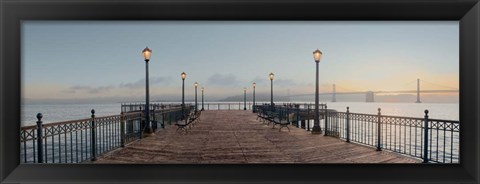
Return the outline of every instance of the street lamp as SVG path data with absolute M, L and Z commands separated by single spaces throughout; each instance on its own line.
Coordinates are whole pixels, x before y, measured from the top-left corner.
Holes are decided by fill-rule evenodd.
M 270 72 L 269 77 L 271 81 L 271 107 L 273 108 L 274 107 L 273 98 L 273 83 L 274 75 L 275 74 L 271 73 Z
M 195 112 L 197 112 L 197 89 L 198 83 L 196 82 L 194 83 L 195 89 Z
M 149 72 L 148 65 L 150 58 L 152 50 L 151 50 L 147 47 L 142 51 L 146 65 L 146 95 L 145 114 L 145 120 L 146 126 L 144 130 L 144 132 L 149 134 L 152 133 L 152 128 L 150 120 L 149 111 L 150 111 L 149 104 Z
M 182 119 L 185 114 L 184 110 L 185 106 L 184 101 L 184 90 L 185 92 L 184 88 L 185 84 L 184 86 L 184 82 L 186 78 L 186 73 L 184 72 L 181 73 L 182 83 L 182 106 L 181 104 L 182 108 Z
M 315 110 L 314 125 L 312 129 L 312 133 L 315 134 L 319 134 L 321 133 L 321 129 L 319 123 L 319 63 L 322 56 L 322 52 L 318 49 L 316 49 L 313 53 L 314 60 L 316 64 L 316 78 L 315 97 Z
M 256 108 L 255 104 L 256 106 L 255 101 L 255 93 L 256 83 L 255 82 L 252 84 L 253 88 L 253 108 L 252 109 L 254 114 L 256 112 Z
M 244 88 L 244 110 L 246 110 L 246 92 L 247 88 Z
M 202 107 L 201 111 L 204 111 L 204 87 L 201 88 L 202 94 Z

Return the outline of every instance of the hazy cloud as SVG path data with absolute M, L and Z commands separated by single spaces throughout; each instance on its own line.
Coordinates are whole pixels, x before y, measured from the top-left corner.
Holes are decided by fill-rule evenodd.
M 134 82 L 126 83 L 122 83 L 118 85 L 98 86 L 97 87 L 93 86 L 76 85 L 66 89 L 65 89 L 60 92 L 67 94 L 83 93 L 96 94 L 103 92 L 108 92 L 119 88 L 123 88 L 136 89 L 145 87 L 145 79 L 141 79 L 139 80 Z M 165 85 L 170 83 L 169 77 L 151 77 L 149 83 L 150 81 L 150 86 L 161 84 Z
M 66 90 L 62 90 L 61 93 L 69 94 L 73 94 L 77 92 L 73 89 L 64 89 Z
M 291 86 L 295 86 L 298 84 L 294 81 L 289 79 L 278 79 L 274 81 L 274 84 L 280 86 L 287 86 L 285 87 Z
M 216 73 L 214 74 L 208 78 L 208 84 L 212 85 L 225 86 L 229 86 L 238 84 L 239 82 L 237 79 L 235 75 L 231 74 L 222 74 Z
M 252 80 L 249 82 L 251 83 L 255 82 L 257 85 L 261 85 L 264 84 L 269 80 L 268 77 L 263 77 L 263 78 L 258 76 L 256 77 Z
M 274 79 L 274 85 L 279 86 L 283 86 L 287 87 L 301 85 L 290 79 Z M 267 84 L 270 85 L 270 82 L 268 76 L 264 77 L 258 77 L 258 76 L 251 80 L 251 83 L 256 82 L 257 85 L 263 85 Z
M 145 87 L 145 78 L 144 78 L 134 82 L 126 83 L 122 83 L 118 86 L 120 87 L 125 88 L 136 88 Z M 165 85 L 170 83 L 170 77 L 150 77 L 149 83 L 150 85 L 163 84 Z
M 95 94 L 101 92 L 103 92 L 111 90 L 111 89 L 115 87 L 111 86 L 101 86 L 97 87 L 87 86 L 82 86 L 78 85 L 76 86 L 71 87 L 68 89 L 63 91 L 63 92 L 68 93 L 76 93 L 78 91 L 84 91 L 88 93 Z

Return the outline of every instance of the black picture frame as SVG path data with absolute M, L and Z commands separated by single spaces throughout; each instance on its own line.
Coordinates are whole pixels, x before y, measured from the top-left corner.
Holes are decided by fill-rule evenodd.
M 388 1 L 376 0 L 199 0 L 161 0 L 157 1 L 143 0 L 118 0 L 114 1 L 100 0 L 4 0 L 0 3 L 1 37 L 0 87 L 0 183 L 98 183 L 102 182 L 119 183 L 139 183 L 143 182 L 168 183 L 212 182 L 227 183 L 244 182 L 267 183 L 298 183 L 302 182 L 323 183 L 353 183 L 357 182 L 368 183 L 479 183 L 479 103 L 480 5 L 477 0 L 392 0 Z M 274 21 L 282 20 L 460 20 L 460 119 L 461 125 L 460 164 L 259 164 L 237 165 L 228 164 L 202 165 L 181 164 L 175 165 L 164 165 L 78 164 L 20 164 L 19 153 L 20 104 L 21 90 L 20 38 L 21 32 L 20 25 L 23 20 L 270 20 Z

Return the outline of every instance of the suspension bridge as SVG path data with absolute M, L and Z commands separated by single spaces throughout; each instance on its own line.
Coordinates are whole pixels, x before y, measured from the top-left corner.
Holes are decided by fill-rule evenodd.
M 414 103 L 421 103 L 421 94 L 427 93 L 431 94 L 432 93 L 459 93 L 459 89 L 457 88 L 437 84 L 423 80 L 417 79 L 416 82 L 416 89 L 404 90 L 382 90 L 374 91 L 370 90 L 366 91 L 357 91 L 345 89 L 347 90 L 339 92 L 335 89 L 337 88 L 336 84 L 332 84 L 332 92 L 325 93 L 321 93 L 318 95 L 331 95 L 331 102 L 337 102 L 336 95 L 352 95 L 365 94 L 365 102 L 375 102 L 375 95 L 378 94 L 416 94 L 417 99 Z M 420 87 L 421 82 L 427 83 L 437 87 L 444 88 L 442 89 L 435 89 L 421 90 L 421 85 Z M 307 94 L 287 94 L 288 98 L 294 97 L 309 96 L 314 96 L 314 93 L 309 93 Z M 414 81 L 407 83 L 408 85 Z

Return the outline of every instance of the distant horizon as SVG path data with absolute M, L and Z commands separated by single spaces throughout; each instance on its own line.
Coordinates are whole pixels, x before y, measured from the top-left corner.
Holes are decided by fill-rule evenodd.
M 102 98 L 80 99 L 22 99 L 22 104 L 87 104 L 92 103 L 99 104 L 122 103 L 145 103 L 145 99 L 139 97 L 134 100 L 124 100 L 106 99 L 102 100 Z M 416 96 L 412 95 L 408 95 L 403 96 L 399 97 L 399 95 L 383 95 L 381 96 L 376 96 L 374 102 L 365 102 L 363 98 L 360 97 L 346 98 L 350 100 L 345 100 L 345 98 L 337 97 L 337 102 L 353 102 L 374 103 L 376 102 L 381 103 L 415 103 Z M 204 102 L 243 102 L 243 95 L 239 95 L 221 99 L 204 99 Z M 433 101 L 428 97 L 421 102 L 424 103 L 438 103 L 459 104 L 458 96 L 453 96 L 447 100 L 441 101 Z M 178 103 L 182 101 L 179 99 L 163 100 L 151 97 L 151 103 L 158 102 L 174 102 Z M 315 98 L 311 97 L 311 99 L 299 98 L 292 98 L 290 102 L 313 102 Z M 320 97 L 320 103 L 333 103 L 330 98 L 326 97 Z M 270 102 L 270 98 L 260 98 L 256 97 L 256 102 Z M 194 98 L 186 98 L 185 101 L 186 103 L 190 103 L 194 102 Z M 247 103 L 252 103 L 252 96 L 247 96 Z M 278 100 L 274 97 L 274 102 L 288 102 L 290 101 L 284 100 Z M 201 98 L 198 98 L 196 102 L 201 103 Z M 238 100 L 227 100 L 230 98 L 235 98 Z M 405 96 L 406 96 L 410 100 L 405 100 Z

